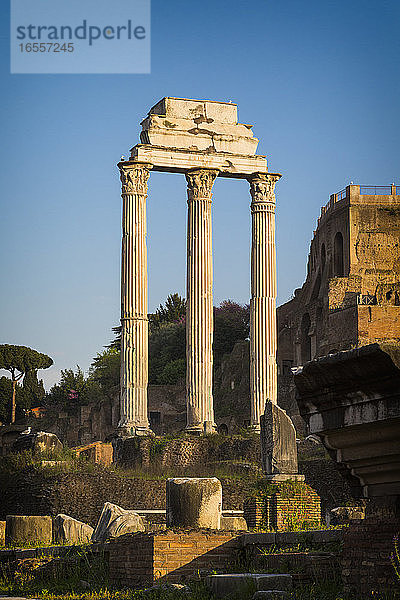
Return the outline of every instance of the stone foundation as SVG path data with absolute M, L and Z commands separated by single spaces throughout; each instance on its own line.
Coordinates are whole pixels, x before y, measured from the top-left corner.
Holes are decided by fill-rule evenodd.
M 115 584 L 126 586 L 151 585 L 156 581 L 178 582 L 197 578 L 199 570 L 211 571 L 215 569 L 224 568 L 235 560 L 236 554 L 241 545 L 240 536 L 232 532 L 200 530 L 175 532 L 169 531 L 149 534 L 141 533 L 126 535 L 109 545 L 110 580 Z
M 219 436 L 215 439 L 187 437 L 174 439 L 167 439 L 163 437 L 155 438 L 127 438 L 118 444 L 116 455 L 116 460 L 119 465 L 125 467 L 157 470 L 158 469 L 173 468 L 178 476 L 178 469 L 189 467 L 206 467 L 218 462 L 232 461 L 245 462 L 256 465 L 261 463 L 261 455 L 259 437 L 256 435 L 248 437 L 234 436 L 225 437 Z

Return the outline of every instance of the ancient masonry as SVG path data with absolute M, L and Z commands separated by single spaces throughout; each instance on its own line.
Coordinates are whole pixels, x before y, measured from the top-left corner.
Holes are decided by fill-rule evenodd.
M 212 389 L 212 353 L 213 331 L 211 218 L 212 187 L 217 176 L 247 179 L 250 185 L 252 218 L 250 363 L 251 407 L 251 425 L 258 431 L 266 400 L 276 403 L 276 326 L 275 207 L 274 185 L 281 175 L 268 173 L 266 158 L 255 154 L 258 140 L 252 136 L 251 126 L 237 123 L 237 105 L 230 103 L 164 98 L 155 105 L 142 123 L 141 142 L 132 149 L 129 160 L 118 163 L 122 184 L 123 218 L 121 304 L 122 339 L 121 346 L 121 369 L 120 432 L 125 435 L 146 434 L 149 430 L 147 410 L 148 357 L 146 214 L 147 184 L 151 170 L 185 174 L 188 187 L 187 270 L 187 335 L 186 342 L 187 364 L 187 430 L 193 432 L 211 431 L 215 428 Z
M 367 186 L 350 184 L 343 190 L 331 196 L 328 204 L 322 208 L 310 247 L 306 280 L 301 289 L 295 290 L 294 299 L 277 308 L 278 330 L 278 364 L 281 376 L 290 371 L 290 367 L 301 365 L 314 358 L 375 342 L 400 340 L 400 186 Z

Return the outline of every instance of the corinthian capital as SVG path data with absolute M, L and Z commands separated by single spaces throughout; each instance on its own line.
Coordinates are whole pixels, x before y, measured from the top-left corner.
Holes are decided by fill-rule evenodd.
M 257 173 L 249 178 L 250 188 L 253 203 L 274 203 L 275 201 L 274 189 L 276 183 L 281 176 L 277 174 Z
M 186 172 L 186 177 L 188 189 L 188 199 L 191 200 L 199 198 L 211 199 L 212 195 L 212 186 L 218 174 L 218 170 L 204 169 L 197 169 Z
M 119 165 L 120 173 L 120 177 L 122 185 L 122 194 L 135 194 L 146 195 L 148 188 L 147 184 L 150 173 L 151 165 L 137 164 L 129 164 L 126 165 L 122 164 Z

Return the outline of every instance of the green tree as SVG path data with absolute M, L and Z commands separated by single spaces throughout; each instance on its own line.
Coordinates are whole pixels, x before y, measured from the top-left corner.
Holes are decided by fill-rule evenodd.
M 149 323 L 149 337 L 151 337 L 152 333 L 162 326 L 168 323 L 184 323 L 186 314 L 186 301 L 177 292 L 168 296 L 164 305 L 160 304 L 159 308 L 155 312 L 148 315 Z M 121 325 L 111 328 L 115 335 L 114 340 L 106 347 L 110 349 L 120 350 L 121 346 Z
M 161 304 L 154 314 L 149 314 L 150 331 L 151 331 L 167 323 L 175 323 L 184 322 L 186 314 L 186 301 L 177 293 L 169 294 L 164 305 Z
M 166 383 L 165 378 L 168 378 L 168 383 L 178 383 L 185 374 L 186 355 L 185 344 L 186 334 L 184 321 L 177 323 L 164 323 L 152 331 L 149 337 L 149 383 L 156 384 Z M 180 360 L 180 368 L 170 367 L 170 371 L 165 372 L 167 364 Z
M 3 376 L 0 379 L 0 422 L 3 423 L 8 421 L 10 417 L 10 399 L 12 395 L 13 386 L 10 378 Z M 17 384 L 16 389 L 16 402 L 18 406 L 21 405 L 21 394 L 22 390 L 21 386 Z
M 4 369 L 10 372 L 12 385 L 11 402 L 11 423 L 15 423 L 16 401 L 16 392 L 18 382 L 30 371 L 36 371 L 40 369 L 48 368 L 53 364 L 53 360 L 48 356 L 30 348 L 23 346 L 5 344 L 0 345 L 0 368 Z
M 78 364 L 76 372 L 72 369 L 61 370 L 60 382 L 52 386 L 47 396 L 46 400 L 48 404 L 55 404 L 62 405 L 66 408 L 74 405 L 85 404 L 85 393 L 86 382 L 84 373 L 80 368 Z
M 120 352 L 115 348 L 108 348 L 95 357 L 89 370 L 89 376 L 88 380 L 99 385 L 103 392 L 107 397 L 111 398 L 119 391 L 120 373 Z
M 250 312 L 249 305 L 241 305 L 230 300 L 226 300 L 221 303 L 219 307 L 214 307 L 214 338 L 213 345 L 214 367 L 218 367 L 221 363 L 223 355 L 232 352 L 235 343 L 242 340 L 246 340 L 249 336 L 250 318 Z
M 37 374 L 37 370 L 31 370 L 26 373 L 23 382 L 22 392 L 24 407 L 29 408 L 35 406 L 40 406 L 44 399 L 46 394 L 42 380 L 38 380 Z

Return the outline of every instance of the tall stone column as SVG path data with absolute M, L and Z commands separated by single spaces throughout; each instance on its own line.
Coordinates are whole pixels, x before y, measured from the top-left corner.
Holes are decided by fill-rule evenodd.
M 152 165 L 119 163 L 122 186 L 122 253 L 121 276 L 121 369 L 120 380 L 121 384 L 119 432 L 123 435 L 143 435 L 150 432 L 147 411 L 148 359 L 148 318 L 147 283 L 146 213 L 147 183 Z
M 187 431 L 200 434 L 205 431 L 211 431 L 215 428 L 212 389 L 213 351 L 213 311 L 212 288 L 213 280 L 212 265 L 211 204 L 213 183 L 218 174 L 217 170 L 197 169 L 186 172 L 188 188 L 187 266 L 186 346 L 187 366 L 186 386 L 187 390 Z
M 266 401 L 277 404 L 277 377 L 276 354 L 277 337 L 276 328 L 276 257 L 275 234 L 275 205 L 274 186 L 280 175 L 256 173 L 249 180 L 252 199 L 251 206 L 252 222 L 251 277 L 250 326 L 250 382 L 251 404 L 251 426 L 258 431 L 260 427 L 260 417 L 264 412 Z

